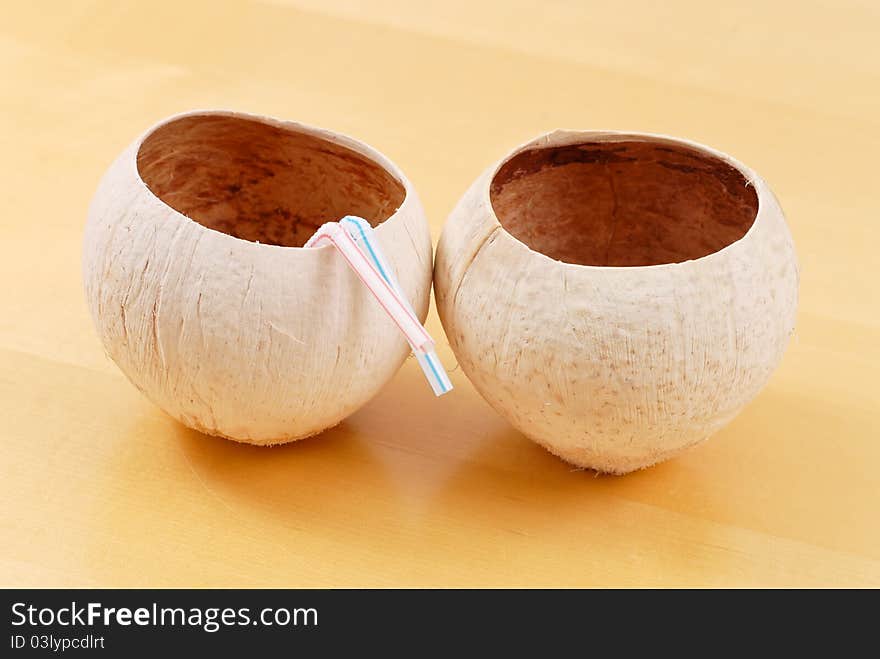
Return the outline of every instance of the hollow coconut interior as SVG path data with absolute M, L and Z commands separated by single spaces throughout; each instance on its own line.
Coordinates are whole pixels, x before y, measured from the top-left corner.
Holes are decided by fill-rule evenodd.
M 514 155 L 499 168 L 492 181 L 489 193 L 494 211 L 504 229 L 531 248 L 557 260 L 574 264 L 600 266 L 643 266 L 682 262 L 709 255 L 742 238 L 755 220 L 758 207 L 757 193 L 740 171 L 722 159 L 686 146 L 642 139 L 624 139 L 620 141 L 600 141 L 525 150 Z
M 362 217 L 375 226 L 387 219 L 402 205 L 406 192 L 400 181 L 377 162 L 351 149 L 310 134 L 248 118 L 218 115 L 193 115 L 170 121 L 148 135 L 138 149 L 137 165 L 140 178 L 160 200 L 191 219 L 209 228 L 249 241 L 300 248 L 323 223 L 337 220 L 349 214 Z

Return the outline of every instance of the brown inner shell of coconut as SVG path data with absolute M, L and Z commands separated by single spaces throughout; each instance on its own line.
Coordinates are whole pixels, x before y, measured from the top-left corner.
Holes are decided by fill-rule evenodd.
M 604 266 L 642 266 L 681 262 L 709 255 L 742 238 L 754 222 L 758 206 L 757 195 L 741 172 L 722 160 L 691 148 L 667 143 L 634 140 L 628 141 L 596 142 L 528 150 L 517 154 L 501 166 L 490 187 L 491 203 L 501 226 L 527 246 L 557 260 L 574 264 Z
M 195 115 L 174 120 L 158 128 L 143 141 L 137 155 L 137 167 L 142 180 L 157 197 L 176 210 L 204 226 L 246 240 L 270 244 L 296 247 L 303 246 L 321 224 L 339 219 L 349 214 L 362 217 L 375 226 L 387 219 L 402 205 L 406 193 L 403 185 L 382 166 L 355 151 L 312 135 L 246 118 L 216 115 Z

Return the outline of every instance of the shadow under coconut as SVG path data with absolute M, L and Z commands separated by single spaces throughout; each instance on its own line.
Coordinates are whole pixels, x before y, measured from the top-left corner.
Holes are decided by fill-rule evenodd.
M 718 525 L 690 523 L 678 530 L 673 492 L 684 493 L 693 487 L 700 491 L 712 488 L 712 474 L 685 468 L 677 459 L 619 477 L 574 467 L 545 450 L 509 426 L 487 435 L 435 493 L 425 511 L 425 540 L 437 545 L 450 541 L 445 536 L 473 537 L 471 564 L 467 565 L 467 585 L 558 586 L 622 585 L 619 574 L 603 565 L 611 556 L 634 575 L 632 583 L 645 585 L 669 583 L 666 574 L 685 575 L 683 584 L 700 583 L 704 577 L 689 564 L 700 547 L 714 547 L 722 542 Z M 728 556 L 715 551 L 715 568 L 722 571 Z M 666 499 L 669 508 L 654 505 L 652 493 Z M 549 566 L 562 564 L 570 567 L 565 573 Z M 736 573 L 738 567 L 731 562 L 730 573 Z M 696 457 L 699 447 L 690 452 Z
M 300 528 L 336 527 L 352 516 L 353 496 L 360 501 L 376 496 L 389 501 L 389 484 L 386 473 L 358 432 L 343 421 L 340 425 L 308 438 L 282 445 L 267 447 L 254 446 L 207 435 L 178 424 L 175 428 L 176 440 L 195 475 L 201 483 L 228 506 L 243 506 L 264 516 L 277 517 L 285 523 Z
M 112 542 L 107 543 L 107 534 L 95 534 L 95 540 L 82 549 L 95 582 L 129 586 L 174 586 L 182 582 L 192 586 L 302 585 L 309 582 L 308 561 L 296 552 L 306 551 L 341 561 L 343 549 L 359 543 L 367 554 L 378 553 L 381 537 L 363 533 L 365 515 L 395 516 L 397 503 L 385 470 L 358 432 L 344 424 L 308 439 L 276 447 L 257 447 L 210 436 L 183 426 L 137 394 L 117 385 L 125 394 L 125 404 L 108 407 L 100 424 L 120 428 L 118 444 L 105 452 L 89 522 L 102 529 L 112 529 Z
M 664 574 L 680 575 L 683 584 L 705 583 L 708 576 L 700 571 L 701 559 L 712 565 L 714 580 L 721 584 L 728 578 L 747 584 L 750 569 L 766 574 L 767 565 L 744 549 L 761 543 L 806 542 L 837 551 L 856 552 L 868 544 L 873 533 L 870 515 L 864 507 L 843 505 L 871 497 L 875 487 L 874 469 L 880 449 L 850 439 L 869 425 L 867 408 L 858 401 L 838 407 L 769 387 L 726 427 L 708 440 L 659 465 L 618 477 L 570 467 L 511 428 L 489 434 L 435 494 L 428 517 L 445 520 L 445 530 L 485 538 L 485 560 L 510 562 L 513 583 L 531 584 L 530 572 L 517 577 L 516 571 L 531 560 L 536 571 L 547 560 L 571 561 L 571 585 L 600 581 L 603 572 L 591 559 L 575 562 L 573 557 L 594 551 L 597 556 L 615 555 L 624 563 L 631 559 L 634 573 L 664 584 Z M 743 553 L 722 549 L 732 541 L 743 542 Z M 780 583 L 796 582 L 780 568 Z
M 865 440 L 874 413 L 865 402 L 854 398 L 841 402 L 793 393 L 771 384 L 727 426 L 703 443 L 667 463 L 662 479 L 651 480 L 652 468 L 632 487 L 610 490 L 625 497 L 716 522 L 733 525 L 777 537 L 784 537 L 840 551 L 857 552 L 870 545 L 876 511 L 850 502 L 869 501 L 876 491 L 876 466 L 880 460 L 880 444 Z M 871 558 L 880 559 L 880 547 Z

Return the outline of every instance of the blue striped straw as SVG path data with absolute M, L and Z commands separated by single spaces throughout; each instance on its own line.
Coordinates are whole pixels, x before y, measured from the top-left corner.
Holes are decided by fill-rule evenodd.
M 403 292 L 393 271 L 389 266 L 382 252 L 372 226 L 364 219 L 350 215 L 341 219 L 339 223 L 347 232 L 370 260 L 382 277 L 397 293 L 414 317 L 417 317 L 409 301 Z M 452 390 L 452 384 L 434 349 L 426 351 L 419 350 L 414 347 L 413 353 L 436 395 L 440 396 Z

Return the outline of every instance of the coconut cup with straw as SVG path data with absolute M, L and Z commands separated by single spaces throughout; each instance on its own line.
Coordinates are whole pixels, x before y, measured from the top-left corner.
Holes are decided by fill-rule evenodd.
M 755 172 L 725 154 L 686 140 L 635 133 L 556 131 L 522 145 L 478 178 L 451 214 L 438 245 L 435 269 L 435 292 L 441 320 L 463 370 L 483 397 L 518 430 L 574 465 L 620 474 L 658 463 L 703 440 L 729 422 L 760 391 L 779 362 L 793 330 L 798 293 L 798 270 L 792 239 L 775 196 Z
M 84 241 L 83 272 L 87 301 L 104 348 L 134 385 L 165 411 L 193 429 L 253 444 L 274 444 L 303 438 L 335 425 L 375 395 L 400 366 L 410 349 L 396 325 L 333 247 L 303 247 L 320 226 L 350 214 L 363 218 L 372 226 L 404 299 L 421 322 L 427 313 L 431 281 L 432 251 L 428 226 L 417 195 L 403 173 L 385 157 L 363 143 L 337 133 L 275 119 L 221 111 L 200 111 L 167 118 L 134 142 L 108 169 L 92 202 Z

